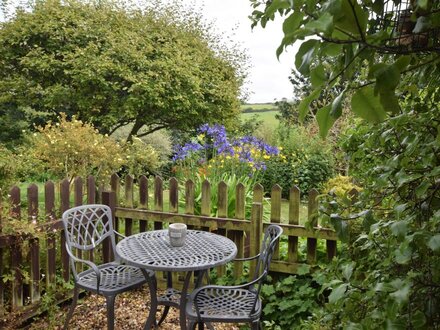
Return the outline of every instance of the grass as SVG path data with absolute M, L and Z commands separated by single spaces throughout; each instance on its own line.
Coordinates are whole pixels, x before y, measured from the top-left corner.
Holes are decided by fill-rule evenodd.
M 277 107 L 273 104 L 245 104 L 240 107 L 242 111 L 241 116 L 242 120 L 248 120 L 255 116 L 259 120 L 263 121 L 266 126 L 276 128 L 280 122 L 274 117 L 278 112 Z

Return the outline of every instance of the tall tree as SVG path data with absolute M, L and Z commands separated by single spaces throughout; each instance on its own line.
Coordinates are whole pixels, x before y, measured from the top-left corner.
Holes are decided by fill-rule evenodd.
M 176 4 L 156 8 L 146 7 L 141 9 L 110 1 L 45 0 L 36 2 L 25 10 L 18 9 L 13 17 L 0 25 L 0 110 L 2 116 L 9 117 L 22 113 L 21 119 L 31 117 L 30 128 L 35 123 L 40 124 L 49 118 L 54 119 L 62 112 L 86 122 L 90 122 L 103 133 L 111 133 L 121 126 L 132 124 L 130 136 L 138 134 L 142 128 L 143 135 L 162 128 L 186 130 L 207 122 L 232 123 L 239 112 L 240 88 L 245 76 L 246 58 L 237 48 L 221 45 L 209 25 L 203 22 L 197 13 L 184 11 Z M 34 116 L 24 116 L 31 111 Z M 10 129 L 5 125 L 0 131 Z

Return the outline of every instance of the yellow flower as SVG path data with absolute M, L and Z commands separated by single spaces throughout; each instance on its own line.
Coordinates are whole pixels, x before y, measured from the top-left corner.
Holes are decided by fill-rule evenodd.
M 270 155 L 264 155 L 263 158 L 267 160 L 268 159 L 270 159 Z
M 199 134 L 197 137 L 198 140 L 200 141 L 204 139 L 205 138 L 205 134 Z

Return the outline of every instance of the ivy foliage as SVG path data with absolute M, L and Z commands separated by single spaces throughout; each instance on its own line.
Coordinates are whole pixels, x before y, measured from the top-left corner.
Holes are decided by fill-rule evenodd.
M 177 4 L 149 6 L 117 1 L 46 0 L 30 2 L 25 10 L 19 8 L 0 25 L 0 122 L 0 139 L 17 139 L 22 134 L 19 126 L 7 124 L 16 121 L 32 129 L 34 124 L 43 125 L 50 119 L 55 120 L 63 111 L 70 119 L 74 114 L 77 119 L 90 123 L 102 133 L 110 134 L 120 127 L 131 124 L 130 140 L 133 135 L 146 135 L 161 128 L 188 130 L 207 122 L 233 123 L 239 113 L 239 96 L 246 69 L 246 58 L 237 47 L 222 45 L 209 24 L 205 23 L 196 12 L 185 11 Z

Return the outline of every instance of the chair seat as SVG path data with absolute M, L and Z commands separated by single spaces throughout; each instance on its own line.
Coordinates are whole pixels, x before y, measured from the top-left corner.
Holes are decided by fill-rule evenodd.
M 261 300 L 257 297 L 255 312 L 251 314 L 254 302 L 257 294 L 255 292 L 245 289 L 235 289 L 224 287 L 217 287 L 215 288 L 210 287 L 197 290 L 190 295 L 189 298 L 186 313 L 189 320 L 197 321 L 198 317 L 194 306 L 196 302 L 201 317 L 206 322 L 250 322 L 259 318 L 261 311 Z M 197 302 L 194 301 L 195 296 Z
M 106 263 L 108 264 L 103 264 L 98 267 L 100 271 L 100 283 L 99 292 L 104 295 L 113 295 L 141 285 L 145 283 L 146 279 L 141 270 L 135 267 L 114 263 Z M 91 268 L 78 274 L 78 280 L 77 285 L 87 290 L 96 292 L 97 284 L 97 278 L 96 274 Z

